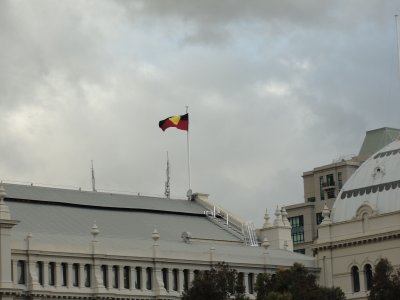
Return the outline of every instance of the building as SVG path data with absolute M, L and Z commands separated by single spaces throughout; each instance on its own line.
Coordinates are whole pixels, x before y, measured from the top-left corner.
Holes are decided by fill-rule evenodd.
M 346 181 L 348 180 L 364 161 L 377 151 L 396 139 L 400 134 L 400 129 L 384 127 L 378 129 L 367 131 L 362 145 L 358 154 L 350 157 L 342 157 L 333 161 L 332 163 L 314 168 L 313 170 L 304 172 L 302 176 L 304 187 L 304 202 L 288 206 L 286 208 L 289 220 L 292 226 L 292 235 L 294 246 L 294 251 L 311 256 L 313 244 L 317 237 L 318 233 L 318 226 L 322 221 L 322 212 L 325 205 L 331 210 L 336 198 Z
M 386 258 L 396 267 L 400 267 L 400 140 L 397 139 L 366 160 L 344 185 L 336 200 L 330 213 L 327 205 L 323 211 L 323 220 L 318 229 L 318 237 L 313 247 L 321 271 L 320 278 L 320 283 L 326 286 L 340 286 L 346 295 L 347 299 L 367 299 L 372 282 L 372 273 L 377 262 L 382 258 Z
M 277 210 L 275 221 L 271 225 L 266 214 L 264 227 L 257 231 L 258 239 L 251 224 L 212 204 L 206 194 L 194 194 L 192 200 L 179 200 L 173 199 L 54 188 L 0 183 L 0 299 L 7 299 L 174 299 L 179 299 L 183 291 L 189 288 L 191 281 L 199 270 L 209 269 L 214 263 L 224 261 L 237 270 L 249 297 L 254 298 L 254 284 L 257 273 L 274 272 L 278 268 L 289 267 L 298 262 L 318 273 L 314 259 L 292 252 L 291 229 L 285 210 Z

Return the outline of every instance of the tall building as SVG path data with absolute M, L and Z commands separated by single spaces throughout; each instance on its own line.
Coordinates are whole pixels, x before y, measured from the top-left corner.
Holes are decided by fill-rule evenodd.
M 313 170 L 304 172 L 302 176 L 304 187 L 304 202 L 288 206 L 286 208 L 289 220 L 292 226 L 292 235 L 294 246 L 294 251 L 312 256 L 312 246 L 315 240 L 318 236 L 318 226 L 322 221 L 322 212 L 325 205 L 331 210 L 336 198 L 346 181 L 350 178 L 360 165 L 374 153 L 396 139 L 400 134 L 400 129 L 384 127 L 378 129 L 367 131 L 358 155 L 349 157 L 342 157 L 333 161 L 332 163 L 314 168 Z
M 48 299 L 179 299 L 183 291 L 189 288 L 191 282 L 198 271 L 209 269 L 212 264 L 224 261 L 238 271 L 247 295 L 255 299 L 254 285 L 257 274 L 265 272 L 274 273 L 276 269 L 290 267 L 295 262 L 301 263 L 314 272 L 318 273 L 314 259 L 292 252 L 291 229 L 284 210 L 276 212 L 276 218 L 273 224 L 269 224 L 269 216 L 265 215 L 265 225 L 258 231 L 259 240 L 251 224 L 210 203 L 206 194 L 194 194 L 192 200 L 182 200 L 132 195 L 9 184 L 0 184 L 0 299 Z

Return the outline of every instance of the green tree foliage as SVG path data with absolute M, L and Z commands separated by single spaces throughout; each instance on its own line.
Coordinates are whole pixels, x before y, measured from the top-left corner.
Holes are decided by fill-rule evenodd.
M 315 275 L 309 272 L 305 267 L 300 264 L 295 263 L 290 269 L 278 270 L 275 275 L 264 274 L 260 274 L 257 278 L 256 284 L 257 300 L 327 300 L 344 300 L 345 298 L 343 291 L 338 288 L 322 288 L 317 285 Z
M 238 274 L 236 270 L 232 269 L 225 263 L 220 263 L 216 266 L 211 268 L 211 270 L 201 271 L 195 277 L 189 290 L 183 293 L 183 300 L 224 300 L 228 299 L 243 300 L 249 299 L 244 296 L 244 287 L 242 282 L 240 282 Z
M 400 269 L 398 269 L 395 272 L 393 267 L 387 259 L 381 259 L 375 267 L 375 270 L 372 281 L 372 286 L 370 292 L 369 299 L 373 300 L 400 299 Z

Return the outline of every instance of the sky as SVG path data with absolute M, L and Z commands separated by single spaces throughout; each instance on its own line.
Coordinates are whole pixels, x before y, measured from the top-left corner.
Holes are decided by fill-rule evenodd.
M 351 0 L 326 1 L 316 0 L 185 1 L 167 0 L 107 1 L 3 0 L 0 6 L 0 180 L 90 189 L 91 185 L 90 164 L 93 159 L 97 190 L 163 195 L 164 189 L 167 150 L 171 166 L 171 193 L 173 197 L 185 197 L 188 185 L 186 132 L 172 128 L 162 132 L 158 127 L 159 121 L 170 116 L 184 114 L 189 106 L 191 179 L 193 192 L 208 193 L 210 200 L 244 219 L 261 225 L 266 207 L 272 214 L 276 206 L 303 202 L 302 173 L 328 163 L 341 156 L 358 153 L 366 131 L 386 126 L 400 128 L 400 82 L 395 15 L 400 13 L 400 2 L 393 0 Z

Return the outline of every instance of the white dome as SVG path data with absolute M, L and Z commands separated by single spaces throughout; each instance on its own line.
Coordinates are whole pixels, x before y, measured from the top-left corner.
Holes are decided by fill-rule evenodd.
M 372 209 L 373 212 L 379 214 L 392 212 L 400 210 L 400 140 L 396 140 L 380 150 L 363 163 L 348 180 L 343 187 L 336 200 L 332 209 L 331 218 L 333 222 L 347 221 L 356 218 L 357 210 L 364 204 Z

